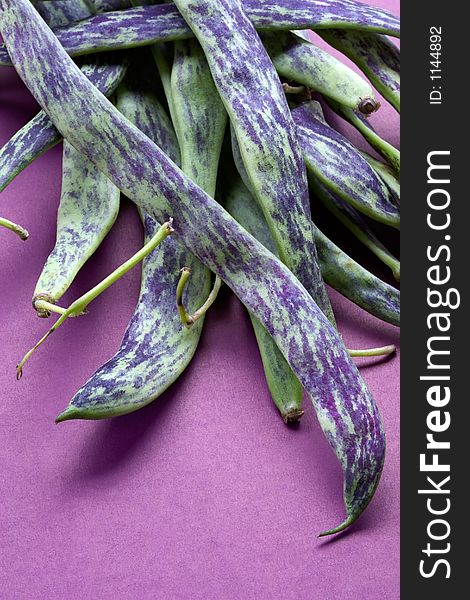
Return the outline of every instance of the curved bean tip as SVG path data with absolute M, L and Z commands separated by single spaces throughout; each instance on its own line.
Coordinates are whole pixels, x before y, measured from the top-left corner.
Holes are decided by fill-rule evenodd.
M 346 529 L 356 521 L 359 515 L 351 515 L 344 521 L 341 524 L 336 527 L 326 531 L 319 534 L 318 535 L 319 538 L 324 537 L 338 533 L 342 532 Z
M 19 228 L 18 230 L 18 234 L 21 240 L 26 241 L 29 237 L 29 233 L 26 229 L 22 228 Z
M 80 417 L 80 410 L 75 407 L 76 406 L 69 405 L 66 409 L 55 418 L 55 423 L 58 424 L 65 421 L 75 419 Z
M 368 98 L 361 99 L 358 105 L 358 111 L 367 116 L 375 112 L 380 108 L 381 104 L 373 98 L 367 97 Z
M 16 366 L 16 378 L 18 382 L 22 377 L 22 375 L 23 373 L 21 364 L 20 364 Z

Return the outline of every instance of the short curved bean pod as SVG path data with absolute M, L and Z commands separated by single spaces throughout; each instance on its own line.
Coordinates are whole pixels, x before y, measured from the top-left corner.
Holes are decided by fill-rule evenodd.
M 284 78 L 304 85 L 312 90 L 317 91 L 353 109 L 357 109 L 365 99 L 373 103 L 374 92 L 368 82 L 363 79 L 351 69 L 330 54 L 311 43 L 290 32 L 262 33 L 261 38 L 279 75 Z
M 59 29 L 56 33 L 63 47 L 72 55 L 81 55 L 99 51 L 128 48 L 188 38 L 192 37 L 191 30 L 174 5 L 173 3 L 138 7 L 132 9 L 107 13 L 94 16 L 80 24 Z M 338 0 L 326 3 L 322 0 L 272 0 L 260 3 L 259 0 L 244 0 L 244 7 L 255 26 L 261 29 L 310 29 L 340 27 L 371 30 L 392 35 L 399 36 L 399 20 L 385 11 L 372 8 L 350 0 Z M 11 61 L 4 46 L 0 44 L 0 66 L 11 66 Z
M 34 160 L 46 151 L 60 142 L 62 137 L 47 115 L 41 110 L 37 115 L 16 133 L 0 150 L 0 192 L 25 168 Z M 81 66 L 82 71 L 97 88 L 106 95 L 112 95 L 127 71 L 127 60 L 120 56 L 110 54 L 105 57 L 91 58 Z
M 390 226 L 398 228 L 400 221 L 400 213 L 388 189 L 355 147 L 343 136 L 325 122 L 321 108 L 318 102 L 310 101 L 299 106 L 292 110 L 292 115 L 297 128 L 297 134 L 304 156 L 307 167 L 323 184 L 359 211 L 374 219 Z
M 399 112 L 400 108 L 400 49 L 384 35 L 368 32 L 346 31 L 338 29 L 319 32 L 326 42 L 341 52 L 353 61 L 362 71 L 374 86 L 391 105 Z
M 117 353 L 96 371 L 92 376 L 76 393 L 65 410 L 56 418 L 57 422 L 73 419 L 103 419 L 130 413 L 150 403 L 163 393 L 179 376 L 189 363 L 196 349 L 203 322 L 199 321 L 190 330 L 181 326 L 174 298 L 177 276 L 180 265 L 198 263 L 197 259 L 176 240 L 169 238 L 143 261 L 141 288 L 138 303 Z M 188 292 L 188 301 L 197 304 L 208 294 L 210 287 L 207 278 L 201 280 L 196 276 L 194 284 Z M 154 235 L 160 225 L 147 215 L 144 220 L 146 241 Z
M 99 246 L 115 222 L 119 210 L 120 190 L 85 157 L 66 141 L 64 140 L 61 196 L 57 219 L 57 232 L 56 243 L 43 268 L 36 285 L 33 300 L 41 298 L 55 305 L 72 283 L 78 272 Z M 47 312 L 39 310 L 38 315 L 43 317 L 50 316 Z
M 296 375 L 311 396 L 322 428 L 342 466 L 344 477 L 344 499 L 347 515 L 341 524 L 323 535 L 334 533 L 347 527 L 359 517 L 375 493 L 382 470 L 385 452 L 384 432 L 377 406 L 337 333 L 309 295 L 287 268 L 230 217 L 227 212 L 182 173 L 154 143 L 126 120 L 82 74 L 27 0 L 0 0 L 2 14 L 1 31 L 16 70 L 65 137 L 106 173 L 113 182 L 156 220 L 165 220 L 170 213 L 174 218 L 175 233 L 193 253 L 231 287 L 250 311 L 255 314 L 273 337 Z M 62 91 L 61 95 L 54 94 L 47 83 L 51 76 Z

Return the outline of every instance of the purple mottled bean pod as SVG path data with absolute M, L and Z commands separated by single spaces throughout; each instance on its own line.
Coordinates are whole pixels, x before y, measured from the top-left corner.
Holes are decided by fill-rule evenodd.
M 93 15 L 92 7 L 89 0 L 42 0 L 36 3 L 36 8 L 41 16 L 52 29 L 67 25 L 71 23 L 86 19 Z
M 296 127 L 297 134 L 307 167 L 322 183 L 359 211 L 380 222 L 398 228 L 400 221 L 400 215 L 399 210 L 390 192 L 386 186 L 359 152 L 345 137 L 328 125 L 324 119 L 321 107 L 318 102 L 312 101 L 300 105 L 291 111 Z
M 193 34 L 173 3 L 138 7 L 122 11 L 111 12 L 94 16 L 80 24 L 59 29 L 56 33 L 63 47 L 72 55 L 81 55 L 103 50 L 120 49 L 190 38 Z M 369 30 L 399 36 L 399 22 L 397 18 L 382 10 L 373 8 L 348 0 L 325 1 L 321 0 L 271 0 L 260 3 L 259 0 L 245 0 L 243 4 L 248 15 L 256 27 L 263 29 L 319 29 L 337 27 Z M 11 61 L 5 48 L 0 45 L 0 65 L 11 65 Z
M 215 84 L 228 112 L 250 183 L 250 188 L 261 206 L 271 231 L 280 258 L 298 278 L 330 320 L 334 321 L 333 313 L 317 261 L 311 221 L 306 171 L 295 133 L 295 129 L 280 81 L 261 41 L 238 0 L 176 0 L 176 4 L 197 37 L 205 53 Z
M 100 168 L 125 193 L 159 222 L 173 215 L 176 235 L 204 264 L 220 276 L 271 334 L 299 379 L 312 398 L 321 427 L 341 463 L 344 476 L 344 499 L 347 515 L 345 521 L 322 535 L 341 531 L 357 519 L 373 497 L 381 475 L 385 453 L 385 437 L 377 406 L 339 336 L 308 293 L 287 268 L 246 231 L 221 207 L 190 179 L 147 137 L 121 115 L 117 110 L 83 75 L 39 16 L 28 0 L 0 0 L 2 34 L 16 69 L 37 100 L 64 136 Z

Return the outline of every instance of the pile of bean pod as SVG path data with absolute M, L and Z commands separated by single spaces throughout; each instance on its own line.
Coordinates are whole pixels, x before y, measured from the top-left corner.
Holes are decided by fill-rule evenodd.
M 380 480 L 385 454 L 385 436 L 377 406 L 350 356 L 391 353 L 393 347 L 357 351 L 347 350 L 337 329 L 325 282 L 365 310 L 388 323 L 399 325 L 399 292 L 357 262 L 320 230 L 310 211 L 321 205 L 399 277 L 400 263 L 376 236 L 384 227 L 399 228 L 399 152 L 375 132 L 367 117 L 380 107 L 372 86 L 399 112 L 399 52 L 388 36 L 399 37 L 399 23 L 395 16 L 352 0 L 175 0 L 171 2 L 115 0 L 0 0 L 0 66 L 13 66 L 43 109 L 0 149 L 0 190 L 4 189 L 32 160 L 63 140 L 62 190 L 57 219 L 57 238 L 32 294 L 34 307 L 41 318 L 59 314 L 53 326 L 17 366 L 18 379 L 33 350 L 71 316 L 85 317 L 88 304 L 122 275 L 143 259 L 140 297 L 119 349 L 76 393 L 57 420 L 106 418 L 130 413 L 155 400 L 181 375 L 196 351 L 206 312 L 225 283 L 248 309 L 273 400 L 287 424 L 301 419 L 303 390 L 310 396 L 323 431 L 342 465 L 344 480 L 345 521 L 321 535 L 339 532 L 354 522 L 368 505 Z M 111 228 L 118 214 L 121 192 L 137 204 L 145 232 L 145 244 L 139 252 L 69 307 L 60 307 L 60 299 Z M 323 110 L 327 107 L 355 127 L 382 159 L 363 153 L 327 122 Z M 358 65 L 364 77 L 310 41 L 310 29 Z M 27 238 L 27 232 L 3 217 L 0 224 Z

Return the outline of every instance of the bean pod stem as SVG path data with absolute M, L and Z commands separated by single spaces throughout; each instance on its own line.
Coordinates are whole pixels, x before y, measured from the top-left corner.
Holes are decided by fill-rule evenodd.
M 70 317 L 75 317 L 81 315 L 87 308 L 90 303 L 143 259 L 174 231 L 172 224 L 173 220 L 171 218 L 160 227 L 154 237 L 129 259 L 121 265 L 97 285 L 77 299 L 66 309 L 62 312 L 60 317 L 46 333 L 25 355 L 17 366 L 17 380 L 21 379 L 24 365 L 38 347 Z
M 183 302 L 183 293 L 190 277 L 192 272 L 189 267 L 183 267 L 180 271 L 180 277 L 177 285 L 176 294 L 176 301 L 177 307 L 182 323 L 185 327 L 189 328 L 203 316 L 205 315 L 216 299 L 222 284 L 221 278 L 216 277 L 212 290 L 203 305 L 192 314 L 188 313 Z
M 6 228 L 14 233 L 22 240 L 27 240 L 29 236 L 29 232 L 21 226 L 5 218 L 0 217 L 0 227 Z

